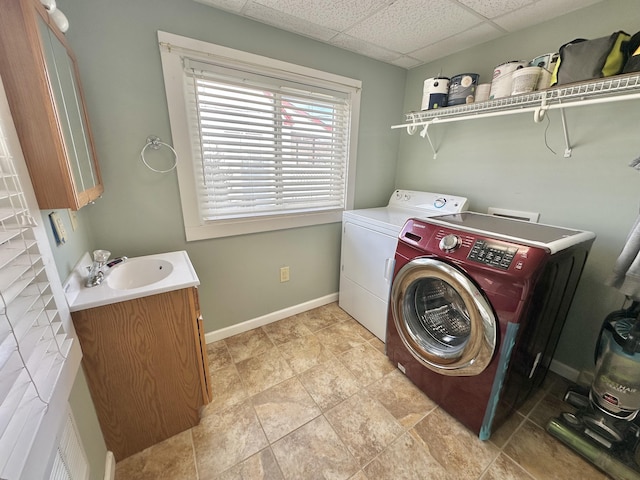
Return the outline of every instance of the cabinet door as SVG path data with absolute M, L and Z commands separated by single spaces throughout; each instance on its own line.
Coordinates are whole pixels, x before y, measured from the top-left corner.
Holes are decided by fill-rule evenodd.
M 70 208 L 76 210 L 98 198 L 103 192 L 100 173 L 80 82 L 75 58 L 63 35 L 51 21 L 46 11 L 38 0 L 3 0 L 0 18 L 0 71 L 7 93 L 12 114 L 40 209 Z
M 54 103 L 62 132 L 63 143 L 71 172 L 75 193 L 79 195 L 88 190 L 95 188 L 98 184 L 97 172 L 94 166 L 96 164 L 91 144 L 89 140 L 89 129 L 85 118 L 82 97 L 76 78 L 75 65 L 66 48 L 41 17 L 37 17 L 47 68 L 48 78 L 52 90 Z
M 190 289 L 183 289 L 75 312 L 72 317 L 83 353 L 82 363 L 106 444 L 118 461 L 198 424 L 203 399 L 201 374 L 202 358 L 199 343 L 194 345 L 194 321 L 193 296 Z

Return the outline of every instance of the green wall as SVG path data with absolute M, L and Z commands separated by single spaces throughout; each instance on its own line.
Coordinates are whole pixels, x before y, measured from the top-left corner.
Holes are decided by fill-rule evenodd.
M 186 243 L 184 233 L 176 173 L 158 174 L 147 169 L 138 157 L 148 135 L 155 134 L 170 144 L 171 136 L 156 31 L 162 30 L 358 79 L 363 82 L 357 165 L 356 207 L 383 205 L 393 190 L 399 137 L 388 128 L 391 120 L 401 116 L 406 74 L 405 70 L 235 16 L 189 0 L 114 0 L 109 2 L 70 0 L 60 0 L 60 6 L 67 15 L 71 26 L 67 35 L 78 60 L 105 185 L 104 197 L 89 208 L 87 217 L 92 240 L 90 248 L 106 248 L 116 255 L 134 256 L 183 249 L 187 251 L 201 280 L 200 294 L 206 331 L 212 331 L 337 292 L 339 276 L 340 223 L 269 233 Z M 279 283 L 279 267 L 290 265 L 291 282 Z
M 534 123 L 532 114 L 520 114 L 430 126 L 429 131 L 439 151 L 435 161 L 429 143 L 417 134 L 410 136 L 402 130 L 398 156 L 397 187 L 441 191 L 468 196 L 472 210 L 485 212 L 489 206 L 540 212 L 540 222 L 594 231 L 597 236 L 555 356 L 556 360 L 578 370 L 593 369 L 593 352 L 600 325 L 607 313 L 620 307 L 624 298 L 618 291 L 604 285 L 639 210 L 640 173 L 626 165 L 640 154 L 638 135 L 638 99 L 604 105 L 566 109 L 569 137 L 574 150 L 571 158 L 562 157 L 565 150 L 560 111 L 550 111 L 549 122 Z M 610 0 L 574 13 L 408 71 L 404 112 L 420 109 L 423 80 L 440 74 L 451 76 L 464 72 L 478 72 L 482 83 L 490 83 L 494 67 L 506 61 L 533 58 L 578 37 L 596 38 L 622 29 L 633 35 L 640 25 L 640 11 L 635 0 Z M 547 143 L 557 154 L 551 153 L 545 145 L 545 134 Z M 393 123 L 404 123 L 403 115 Z
M 177 250 L 187 250 L 200 279 L 200 297 L 206 331 L 213 331 L 337 292 L 339 280 L 340 223 L 187 243 L 184 234 L 176 173 L 158 174 L 145 168 L 138 157 L 148 135 L 154 134 L 171 144 L 171 136 L 156 31 L 161 30 L 361 80 L 363 84 L 359 133 L 355 206 L 359 208 L 384 205 L 394 188 L 399 136 L 388 128 L 392 120 L 401 116 L 406 72 L 402 69 L 232 15 L 190 0 L 59 0 L 58 5 L 71 21 L 67 37 L 77 57 L 105 186 L 103 198 L 80 211 L 78 231 L 72 233 L 66 211 L 59 212 L 68 228 L 69 238 L 65 245 L 52 247 L 60 276 L 64 280 L 82 253 L 98 248 L 108 249 L 116 256 L 134 256 Z M 90 453 L 93 478 L 98 479 L 103 470 L 105 449 L 92 408 L 82 408 L 88 399 L 85 378 L 79 375 L 70 401 L 79 423 L 87 426 L 80 431 Z M 279 267 L 290 266 L 291 281 L 279 283 Z
M 77 219 L 76 229 L 74 229 L 71 222 L 69 210 L 41 210 L 42 219 L 54 256 L 57 269 L 63 282 L 78 261 L 83 252 L 91 252 L 93 249 L 93 244 L 89 221 L 88 220 L 92 206 L 90 205 L 74 213 Z M 57 245 L 50 225 L 49 214 L 55 211 L 62 221 L 67 234 L 65 243 Z

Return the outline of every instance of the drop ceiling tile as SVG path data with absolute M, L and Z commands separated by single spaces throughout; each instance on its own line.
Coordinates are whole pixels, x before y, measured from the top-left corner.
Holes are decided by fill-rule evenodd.
M 384 0 L 259 0 L 253 0 L 256 3 L 301 19 L 310 22 L 338 31 L 342 31 L 378 11 L 386 7 L 389 2 Z
M 386 9 L 377 13 L 344 32 L 353 37 L 382 46 L 391 50 L 406 53 L 415 50 L 417 46 L 431 44 L 450 36 L 454 32 L 470 28 L 480 22 L 479 18 L 469 12 L 458 4 L 445 0 L 398 0 Z
M 469 7 L 485 17 L 491 19 L 504 14 L 511 12 L 534 2 L 534 0 L 457 0 L 461 3 Z
M 426 63 L 433 61 L 451 54 L 456 53 L 479 44 L 498 38 L 505 34 L 489 24 L 482 24 L 472 28 L 461 32 L 421 49 L 411 52 L 411 56 L 421 60 Z M 449 72 L 450 75 L 454 75 L 459 72 Z
M 243 11 L 243 15 L 254 20 L 274 26 L 281 29 L 299 34 L 326 42 L 335 36 L 338 32 L 330 29 L 276 10 L 250 1 L 245 7 Z
M 397 59 L 390 62 L 392 64 L 398 66 L 402 68 L 409 69 L 420 65 L 425 62 L 408 56 L 403 55 Z
M 247 2 L 247 0 L 193 0 L 197 2 L 224 10 L 229 11 L 236 13 L 241 13 L 242 9 Z
M 535 3 L 520 9 L 516 11 L 494 19 L 495 23 L 509 31 L 512 32 L 547 21 L 575 10 L 577 10 L 602 1 L 603 0 L 540 0 Z
M 400 53 L 391 51 L 384 48 L 344 34 L 339 34 L 330 41 L 331 44 L 337 47 L 352 51 L 357 52 L 384 62 L 392 62 L 402 56 Z

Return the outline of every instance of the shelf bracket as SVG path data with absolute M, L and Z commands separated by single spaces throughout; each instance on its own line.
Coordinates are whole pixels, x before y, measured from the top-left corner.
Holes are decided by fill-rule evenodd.
M 406 125 L 406 128 L 408 135 L 412 135 L 416 133 L 417 129 L 416 120 L 412 113 L 411 118 L 412 123 Z
M 564 154 L 564 158 L 570 158 L 572 155 L 572 148 L 570 142 L 567 126 L 564 108 L 560 108 L 560 111 L 563 128 L 565 141 L 566 146 Z
M 545 118 L 546 114 L 549 109 L 549 106 L 547 102 L 547 96 L 545 91 L 542 97 L 540 106 L 534 109 L 534 122 L 539 123 Z
M 430 137 L 428 130 L 428 128 L 431 123 L 426 123 L 424 126 L 423 130 L 419 133 L 422 138 L 427 138 L 427 141 L 428 140 L 434 155 L 433 156 L 433 160 L 437 159 L 437 151 Z
M 565 142 L 566 147 L 564 153 L 564 158 L 569 158 L 572 154 L 572 149 L 570 143 L 566 119 L 564 108 L 560 107 L 560 111 Z M 546 91 L 542 98 L 540 106 L 534 110 L 534 122 L 537 123 L 541 122 L 545 118 L 547 111 L 549 109 L 549 105 L 547 101 Z M 559 99 L 558 102 L 560 104 L 562 103 Z

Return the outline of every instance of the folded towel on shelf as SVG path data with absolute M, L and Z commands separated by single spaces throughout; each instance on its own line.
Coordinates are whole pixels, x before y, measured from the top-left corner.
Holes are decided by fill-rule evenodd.
M 635 300 L 640 300 L 640 215 L 636 220 L 629 234 L 626 242 L 614 266 L 612 275 L 607 279 L 605 283 L 618 289 L 627 296 Z

